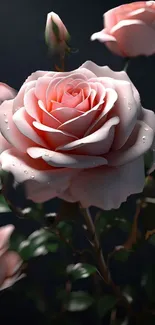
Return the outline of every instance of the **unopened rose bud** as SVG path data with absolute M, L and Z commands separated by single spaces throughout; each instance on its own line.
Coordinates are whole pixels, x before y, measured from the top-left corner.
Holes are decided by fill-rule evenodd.
M 53 52 L 59 52 L 57 53 L 65 52 L 65 51 L 67 48 L 67 41 L 69 40 L 70 36 L 65 26 L 60 18 L 56 13 L 52 12 L 47 15 L 47 18 L 45 32 L 45 39 L 47 44 Z

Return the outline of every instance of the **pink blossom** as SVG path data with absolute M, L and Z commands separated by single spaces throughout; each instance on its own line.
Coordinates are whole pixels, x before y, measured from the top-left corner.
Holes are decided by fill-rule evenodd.
M 126 57 L 133 57 L 141 55 L 149 56 L 155 53 L 155 1 L 140 1 L 119 6 L 108 11 L 104 15 L 104 29 L 99 32 L 94 33 L 91 37 L 91 40 L 98 40 L 103 43 L 113 52 L 118 55 Z
M 65 26 L 60 18 L 56 13 L 52 12 L 47 15 L 47 18 L 45 32 L 45 38 L 47 43 L 52 50 L 52 51 L 59 52 L 64 52 L 66 48 L 67 44 L 65 43 L 67 42 L 69 38 L 69 34 Z
M 144 154 L 152 147 L 155 127 L 155 115 L 152 111 L 144 109 L 141 105 L 139 94 L 125 71 L 116 72 L 105 66 L 101 67 L 90 61 L 86 61 L 80 68 L 70 72 L 52 72 L 38 71 L 32 74 L 25 82 L 14 99 L 3 102 L 0 108 L 0 131 L 11 148 L 2 148 L 0 158 L 2 169 L 13 173 L 16 182 L 25 184 L 27 197 L 35 202 L 43 202 L 56 197 L 72 202 L 80 201 L 83 207 L 96 206 L 107 210 L 118 207 L 132 194 L 142 192 L 145 183 L 144 164 Z
M 9 239 L 9 238 L 12 233 L 14 229 L 14 225 L 8 225 L 6 226 L 0 227 L 0 290 L 2 290 L 10 286 L 15 282 L 16 282 L 20 274 L 19 269 L 22 263 L 20 256 L 15 252 L 13 251 L 8 251 Z

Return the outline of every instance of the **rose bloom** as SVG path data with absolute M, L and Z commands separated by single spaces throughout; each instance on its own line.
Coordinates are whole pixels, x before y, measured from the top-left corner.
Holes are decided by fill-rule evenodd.
M 79 201 L 83 207 L 95 206 L 106 210 L 119 207 L 122 202 L 126 200 L 130 194 L 142 192 L 145 180 L 144 169 L 144 153 L 151 148 L 154 137 L 155 117 L 154 113 L 141 107 L 139 94 L 127 75 L 125 71 L 115 72 L 106 66 L 101 67 L 90 61 L 86 61 L 79 69 L 69 72 L 52 72 L 38 71 L 32 74 L 25 82 L 14 99 L 4 101 L 0 108 L 0 121 L 1 143 L 4 137 L 7 142 L 7 146 L 1 148 L 0 161 L 2 170 L 9 171 L 14 174 L 16 185 L 24 182 L 28 199 L 38 202 L 43 202 L 55 197 L 58 197 L 71 202 Z
M 52 12 L 49 12 L 47 16 L 45 32 L 45 38 L 47 43 L 51 49 L 53 51 L 57 52 L 61 52 L 65 51 L 67 45 L 66 44 L 69 38 L 69 34 L 64 24 L 60 18 L 56 13 Z
M 105 27 L 102 31 L 95 33 L 91 36 L 91 40 L 98 40 L 101 42 L 105 43 L 108 48 L 113 52 L 118 55 L 126 57 L 133 57 L 141 55 L 149 56 L 155 53 L 155 1 L 139 1 L 119 6 L 108 11 L 104 15 L 104 27 Z
M 6 226 L 0 227 L 0 290 L 6 289 L 8 287 L 12 285 L 19 279 L 20 273 L 19 269 L 20 269 L 22 262 L 20 257 L 16 252 L 12 251 L 8 251 L 8 245 L 10 236 L 14 230 L 14 226 L 12 225 L 8 225 Z

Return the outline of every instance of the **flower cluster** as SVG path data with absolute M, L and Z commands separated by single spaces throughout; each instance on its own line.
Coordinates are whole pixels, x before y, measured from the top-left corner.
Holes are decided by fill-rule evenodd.
M 99 66 L 87 60 L 80 68 L 70 72 L 38 71 L 29 76 L 22 86 L 18 93 L 4 84 L 0 83 L 0 98 L 2 102 L 0 110 L 0 161 L 2 170 L 13 173 L 16 183 L 25 183 L 27 197 L 35 202 L 43 202 L 55 197 L 58 197 L 71 202 L 80 202 L 83 207 L 95 206 L 107 210 L 119 207 L 132 193 L 140 193 L 143 189 L 145 180 L 144 167 L 144 155 L 152 146 L 154 141 L 155 121 L 155 116 L 153 112 L 142 107 L 139 94 L 129 77 L 125 71 L 116 72 L 105 66 Z M 139 2 L 121 6 L 109 11 L 104 15 L 105 21 L 105 27 L 103 31 L 93 35 L 92 39 L 98 39 L 105 42 L 110 49 L 118 54 L 132 56 L 143 54 L 152 54 L 154 50 L 155 29 L 153 23 L 155 16 L 155 2 Z M 53 12 L 47 15 L 46 33 L 46 40 L 52 47 L 61 51 L 65 46 L 68 33 L 64 25 L 58 16 Z

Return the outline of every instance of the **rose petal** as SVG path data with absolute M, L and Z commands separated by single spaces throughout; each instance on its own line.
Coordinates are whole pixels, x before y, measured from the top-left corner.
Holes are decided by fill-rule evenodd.
M 118 45 L 117 41 L 115 37 L 109 34 L 108 33 L 107 29 L 104 29 L 100 31 L 93 34 L 92 33 L 91 40 L 92 41 L 97 40 L 103 43 L 106 43 L 107 47 L 113 52 L 118 55 L 122 56 L 122 54 L 123 54 Z
M 3 283 L 0 287 L 0 291 L 4 290 L 13 285 L 14 285 L 14 283 L 18 281 L 27 275 L 23 274 L 21 275 L 19 274 L 17 273 L 17 274 L 9 278 L 6 278 Z
M 23 107 L 24 103 L 24 96 L 27 90 L 31 90 L 30 89 L 35 87 L 36 83 L 36 81 L 31 81 L 27 83 L 25 83 L 23 84 L 18 93 L 13 102 L 13 113 L 17 111 L 20 107 Z
M 65 76 L 65 74 L 61 75 L 59 78 L 57 74 L 56 77 L 57 78 L 53 78 L 50 83 L 47 89 L 46 98 L 47 105 L 47 109 L 49 110 L 50 102 L 53 98 L 54 101 L 56 98 L 59 103 L 60 99 L 62 96 L 63 95 L 65 86 L 72 80 L 81 79 L 81 81 L 87 81 L 88 78 L 94 77 L 94 75 L 91 71 L 84 69 L 80 69 L 80 74 L 78 70 L 76 70 L 72 72 L 71 71 L 69 75 Z M 58 97 L 59 95 L 59 99 Z
M 108 66 L 99 66 L 93 62 L 91 61 L 86 61 L 79 69 L 82 67 L 83 69 L 83 67 L 90 70 L 91 71 L 98 77 L 106 77 L 118 80 L 128 81 L 131 83 L 133 90 L 135 99 L 137 103 L 137 106 L 140 106 L 140 97 L 138 92 L 136 88 L 133 84 L 129 77 L 125 71 L 115 71 L 111 70 Z M 142 107 L 139 107 L 139 111 L 141 108 Z
M 118 6 L 120 7 L 113 8 L 107 11 L 103 16 L 104 25 L 108 30 L 110 33 L 111 28 L 116 25 L 117 21 L 116 14 L 118 10 L 118 8 L 123 8 L 122 6 Z
M 7 85 L 7 84 L 0 82 L 0 105 L 3 101 L 7 100 L 12 99 L 16 96 L 16 91 L 12 88 Z
M 108 161 L 108 165 L 113 166 L 117 166 L 122 165 L 134 160 L 140 156 L 141 156 L 150 149 L 153 142 L 154 136 L 154 131 L 145 123 L 141 121 L 138 121 L 132 133 L 125 146 L 121 149 L 117 151 L 111 152 L 107 154 L 106 158 Z
M 20 257 L 16 252 L 12 251 L 9 251 L 5 253 L 3 257 L 3 261 L 6 265 L 7 266 L 6 273 L 6 278 L 9 277 L 13 276 L 15 272 L 15 270 L 16 272 L 21 265 L 22 263 L 22 261 Z
M 49 85 L 51 81 L 51 77 L 43 76 L 45 77 L 42 77 L 38 78 L 38 79 L 36 83 L 35 90 L 35 94 L 39 101 L 40 99 L 44 104 L 45 106 L 46 104 L 46 92 Z
M 59 167 L 78 168 L 94 168 L 94 167 L 103 165 L 107 164 L 106 158 L 94 156 L 78 155 L 65 154 L 41 148 L 34 147 L 32 148 L 28 148 L 27 151 L 30 156 L 34 159 L 41 158 L 51 166 L 55 167 Z
M 4 226 L 0 227 L 0 256 L 1 254 L 1 249 L 2 251 L 5 247 L 7 250 L 8 246 L 8 243 L 11 235 L 15 228 L 12 224 L 11 224 Z
M 38 121 L 42 120 L 41 119 L 41 112 L 40 108 L 38 104 L 38 101 L 35 95 L 35 88 L 32 88 L 28 91 L 27 91 L 24 97 L 24 106 L 27 113 L 33 118 Z
M 0 135 L 0 154 L 5 150 L 6 150 L 12 147 L 12 146 L 2 135 L 1 133 Z
M 155 131 L 155 113 L 153 111 L 143 108 L 142 107 L 142 111 L 140 116 L 139 119 L 146 123 L 151 128 Z
M 144 7 L 146 8 L 140 8 L 128 13 L 127 17 L 129 18 L 127 19 L 137 19 L 143 21 L 148 24 L 154 23 L 153 22 L 155 19 L 155 10 L 152 9 L 148 7 Z
M 70 108 L 74 108 L 79 104 L 80 104 L 82 100 L 82 95 L 80 91 L 76 96 L 72 96 L 74 95 L 68 93 L 64 93 L 62 97 L 61 102 L 62 105 Z
M 68 107 L 61 107 L 63 108 L 59 108 L 51 112 L 51 115 L 61 122 L 62 123 L 64 123 L 69 120 L 82 115 L 84 113 L 76 109 Z
M 67 144 L 67 143 L 72 141 L 78 138 L 68 133 L 64 132 L 60 130 L 54 129 L 44 125 L 35 121 L 34 120 L 33 124 L 36 129 L 39 130 L 43 131 L 42 134 L 43 138 L 48 142 L 49 146 L 51 149 L 55 149 L 58 146 Z
M 114 106 L 113 110 L 111 110 L 110 115 L 113 116 L 119 116 L 120 120 L 119 124 L 116 128 L 116 136 L 113 143 L 113 149 L 117 150 L 121 148 L 125 143 L 133 130 L 137 120 L 138 114 L 137 102 L 135 100 L 132 87 L 130 83 L 126 81 L 117 80 L 115 84 L 118 97 L 117 101 Z
M 11 144 L 15 147 L 19 149 L 21 151 L 26 152 L 27 147 L 32 146 L 33 146 L 34 142 L 31 140 L 25 137 L 17 128 L 13 120 L 12 115 L 13 100 L 8 100 L 10 101 L 6 101 L 1 105 L 0 114 L 0 130 L 5 139 Z
M 85 209 L 90 206 L 95 206 L 102 209 L 107 210 L 114 209 L 118 209 L 122 202 L 126 201 L 127 197 L 132 194 L 141 192 L 143 190 L 145 179 L 143 157 L 141 157 L 136 160 L 132 162 L 122 166 L 118 168 L 111 168 L 106 166 L 95 169 L 83 171 L 72 182 L 70 188 L 70 193 L 74 201 L 79 201 Z M 62 199 L 64 197 L 61 195 Z
M 45 71 L 39 70 L 37 71 L 32 73 L 25 81 L 25 83 L 29 83 L 28 82 L 36 80 L 41 77 L 46 76 L 47 73 L 48 75 L 48 71 Z M 54 77 L 55 72 L 50 72 L 50 76 L 52 74 Z
M 14 114 L 12 118 L 19 131 L 25 136 L 29 139 L 31 139 L 33 142 L 45 147 L 47 147 L 47 143 L 38 135 L 33 126 L 33 119 L 30 118 L 27 113 L 24 107 L 23 107 L 14 113 Z
M 115 37 L 109 34 L 107 34 L 106 35 L 105 30 L 101 30 L 100 32 L 95 32 L 97 33 L 92 34 L 91 39 L 92 41 L 96 40 L 96 39 L 101 41 L 102 42 L 110 41 L 115 42 L 116 42 L 116 41 Z
M 76 148 L 76 154 L 100 155 L 104 154 L 109 151 L 113 141 L 115 132 L 115 128 L 114 128 L 119 122 L 119 118 L 117 117 L 113 117 L 113 118 L 107 121 L 101 128 L 90 135 L 78 140 L 76 140 L 64 146 L 59 147 L 56 149 L 62 151 L 75 150 Z
M 18 151 L 14 148 L 11 149 L 4 152 L 0 155 L 0 162 L 2 165 L 2 170 L 11 172 L 15 176 L 16 187 L 18 183 L 24 183 L 26 191 L 27 198 L 36 202 L 44 202 L 56 196 L 67 189 L 71 181 L 72 177 L 79 173 L 80 169 L 60 168 L 53 168 L 47 164 L 41 159 L 37 159 L 37 165 L 35 159 L 32 159 L 29 155 L 22 153 Z M 33 151 L 33 148 L 30 149 Z
M 105 104 L 102 110 L 101 109 L 101 113 L 94 121 L 88 129 L 84 136 L 86 136 L 94 132 L 102 126 L 105 121 L 107 114 L 112 109 L 114 105 L 117 100 L 118 96 L 116 91 L 112 89 L 108 89 L 107 87 L 106 91 Z
M 61 125 L 60 121 L 56 118 L 50 113 L 47 111 L 42 101 L 40 100 L 39 99 L 38 104 L 42 112 L 42 116 L 41 120 L 42 124 L 43 124 L 52 128 L 53 128 L 57 129 L 59 125 L 60 126 Z
M 67 121 L 61 125 L 60 125 L 58 129 L 67 132 L 71 134 L 73 134 L 79 138 L 83 137 L 85 133 L 86 133 L 96 116 L 97 112 L 97 111 L 101 109 L 101 105 L 104 103 L 105 91 L 104 87 L 102 84 L 98 83 L 91 83 L 89 84 L 98 90 L 97 100 L 97 104 L 92 108 L 91 108 L 80 116 Z M 80 105 L 76 106 L 79 107 L 79 106 Z
M 117 39 L 118 44 L 121 44 L 121 48 L 127 53 L 128 57 L 131 56 L 145 55 L 147 56 L 152 55 L 155 51 L 155 45 L 153 41 L 151 41 L 155 39 L 155 30 L 148 25 L 143 22 L 139 20 L 130 20 L 132 19 L 128 20 L 120 21 L 117 25 L 112 28 L 111 32 L 113 36 Z
M 135 10 L 140 9 L 138 8 L 146 7 L 146 6 L 148 2 L 144 1 L 136 1 L 138 2 L 133 2 L 131 3 L 118 6 L 107 11 L 104 15 L 104 25 L 108 28 L 109 32 L 112 28 L 114 26 L 121 20 L 123 20 L 127 18 L 128 14 L 129 14 Z

